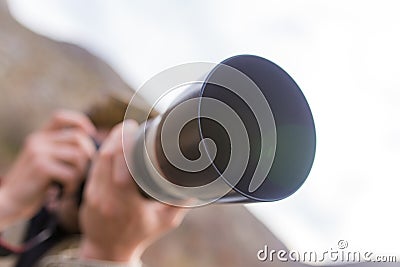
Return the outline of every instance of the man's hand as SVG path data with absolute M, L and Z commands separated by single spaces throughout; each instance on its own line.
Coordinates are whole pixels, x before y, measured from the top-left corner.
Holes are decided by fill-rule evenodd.
M 63 185 L 64 189 L 64 194 L 70 194 L 74 193 L 82 178 L 86 171 L 87 165 L 89 160 L 95 152 L 95 147 L 90 137 L 94 135 L 96 130 L 88 118 L 80 113 L 68 111 L 60 111 L 53 116 L 50 122 L 45 125 L 42 129 L 32 134 L 27 138 L 22 151 L 13 166 L 3 180 L 0 189 L 0 229 L 17 220 L 28 218 L 34 214 L 43 204 L 47 192 L 50 185 L 56 182 Z
M 167 231 L 179 225 L 185 213 L 182 209 L 162 204 L 153 200 L 143 198 L 130 174 L 126 164 L 123 151 L 122 126 L 118 125 L 112 132 L 101 148 L 100 152 L 93 165 L 85 191 L 83 206 L 80 212 L 81 229 L 84 235 L 81 245 L 81 258 L 122 262 L 126 262 L 134 257 L 138 259 L 145 248 L 154 240 Z M 126 140 L 125 144 L 129 143 L 133 146 L 133 137 L 137 129 L 137 124 L 132 121 L 125 121 L 125 136 L 130 136 L 132 140 Z

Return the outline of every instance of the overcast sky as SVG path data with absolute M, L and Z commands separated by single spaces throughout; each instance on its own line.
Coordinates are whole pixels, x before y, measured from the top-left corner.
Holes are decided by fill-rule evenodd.
M 400 21 L 398 1 L 323 1 L 319 0 L 307 1 L 189 1 L 73 0 L 10 0 L 12 11 L 18 20 L 35 31 L 56 39 L 79 44 L 104 59 L 130 84 L 136 88 L 157 73 L 167 68 L 178 64 L 199 61 L 217 62 L 236 54 L 255 54 L 270 59 L 285 69 L 298 83 L 308 100 L 314 115 L 317 132 L 317 152 L 314 166 L 308 180 L 300 190 L 288 199 L 274 203 L 249 205 L 250 209 L 292 249 L 317 248 L 323 250 L 334 247 L 339 239 L 347 240 L 353 250 L 368 250 L 387 254 L 398 253 L 400 246 L 400 217 L 399 213 L 400 193 L 399 157 L 400 145 L 399 103 L 400 93 Z M 145 92 L 144 96 L 151 100 L 156 96 L 155 92 Z

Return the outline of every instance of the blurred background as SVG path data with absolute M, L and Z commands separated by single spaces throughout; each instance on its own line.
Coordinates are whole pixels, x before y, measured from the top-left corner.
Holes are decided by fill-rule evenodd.
M 395 1 L 325 1 L 318 0 L 304 1 L 195 1 L 186 3 L 181 1 L 77 0 L 8 0 L 0 0 L 0 147 L 0 169 L 4 171 L 18 149 L 25 135 L 40 124 L 52 109 L 64 107 L 82 110 L 104 92 L 111 90 L 126 97 L 152 76 L 170 67 L 180 64 L 199 61 L 216 62 L 237 54 L 255 54 L 274 61 L 288 72 L 302 89 L 312 109 L 317 129 L 317 154 L 311 174 L 301 189 L 289 198 L 275 203 L 252 204 L 245 206 L 213 206 L 193 211 L 182 227 L 158 243 L 147 255 L 149 262 L 156 255 L 165 266 L 266 266 L 257 262 L 256 253 L 266 244 L 280 248 L 280 239 L 289 249 L 325 251 L 337 247 L 338 240 L 346 240 L 353 251 L 359 250 L 400 256 L 400 215 L 398 205 L 400 201 L 400 177 L 399 173 L 400 97 L 400 31 L 399 3 Z M 143 97 L 152 102 L 159 92 L 141 92 Z

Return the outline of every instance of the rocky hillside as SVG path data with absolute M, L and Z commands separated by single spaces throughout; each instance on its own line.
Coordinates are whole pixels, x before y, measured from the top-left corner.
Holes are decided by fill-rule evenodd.
M 86 51 L 73 45 L 53 41 L 33 33 L 17 23 L 9 14 L 4 0 L 0 0 L 0 7 L 0 142 L 1 146 L 0 161 L 4 165 L 8 163 L 10 155 L 13 155 L 20 145 L 23 137 L 47 118 L 50 111 L 62 107 L 83 110 L 91 103 L 100 97 L 102 92 L 111 91 L 126 95 L 131 95 L 132 91 L 109 66 Z

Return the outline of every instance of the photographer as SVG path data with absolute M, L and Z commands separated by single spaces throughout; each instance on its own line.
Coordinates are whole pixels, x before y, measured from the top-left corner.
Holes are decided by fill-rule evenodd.
M 56 113 L 48 124 L 28 138 L 23 149 L 14 165 L 3 179 L 0 188 L 0 227 L 1 231 L 18 221 L 28 219 L 34 215 L 28 226 L 27 235 L 40 236 L 43 226 L 56 217 L 57 227 L 51 237 L 23 252 L 16 266 L 80 266 L 138 266 L 142 252 L 148 245 L 166 231 L 179 225 L 183 217 L 183 210 L 142 198 L 126 166 L 122 150 L 122 126 L 117 126 L 109 135 L 110 120 L 106 126 L 97 122 L 97 130 L 87 117 L 77 112 L 64 111 Z M 74 233 L 82 232 L 83 238 L 76 244 L 67 246 L 80 248 L 71 254 L 69 249 L 66 255 L 58 250 L 47 253 Z M 78 212 L 79 206 L 76 202 L 76 193 L 85 176 L 90 160 L 92 164 L 85 190 L 82 205 Z M 62 184 L 64 189 L 61 197 L 55 200 L 53 186 L 55 182 Z M 126 121 L 127 129 L 132 137 L 136 130 L 137 124 L 133 121 Z M 93 138 L 103 143 L 97 154 Z M 114 124 L 123 117 L 119 111 L 118 119 L 111 117 L 111 124 Z M 42 258 L 46 253 L 55 255 Z M 25 241 L 31 240 L 25 236 Z

